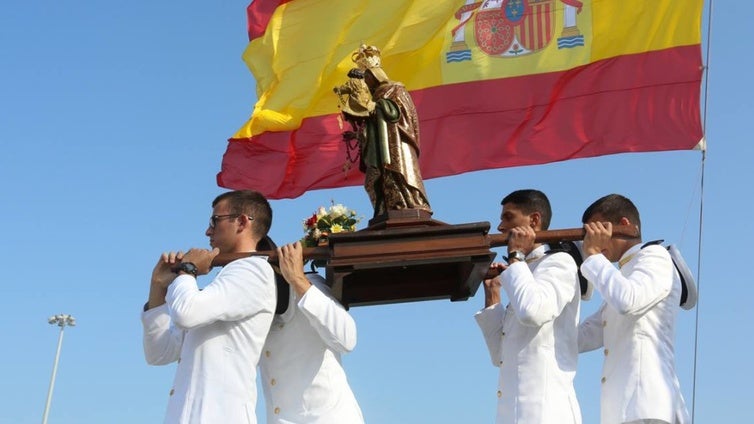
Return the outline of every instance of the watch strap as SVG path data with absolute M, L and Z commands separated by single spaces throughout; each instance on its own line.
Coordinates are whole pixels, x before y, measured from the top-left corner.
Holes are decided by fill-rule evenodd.
M 177 273 L 181 271 L 193 275 L 195 278 L 197 275 L 197 268 L 195 264 L 191 262 L 182 262 L 175 267 L 175 272 Z
M 515 250 L 513 251 L 508 253 L 508 257 L 506 259 L 509 264 L 511 259 L 516 259 L 514 260 L 525 262 L 526 258 L 526 254 L 523 252 L 519 250 Z

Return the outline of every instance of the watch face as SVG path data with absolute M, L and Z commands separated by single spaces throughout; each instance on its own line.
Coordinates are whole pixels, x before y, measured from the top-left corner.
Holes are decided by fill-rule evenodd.
M 509 255 L 509 259 L 514 259 L 520 261 L 525 261 L 525 256 L 522 252 L 518 251 L 515 251 L 510 253 Z
M 197 272 L 197 270 L 196 266 L 192 263 L 188 262 L 189 263 L 181 263 L 179 266 L 179 270 L 189 273 L 195 276 L 196 276 Z

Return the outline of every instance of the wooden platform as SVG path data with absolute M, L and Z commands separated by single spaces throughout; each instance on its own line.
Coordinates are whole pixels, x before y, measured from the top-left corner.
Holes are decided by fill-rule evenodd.
M 491 225 L 487 222 L 452 225 L 433 220 L 426 214 L 419 217 L 390 217 L 385 220 L 372 220 L 368 229 L 350 233 L 340 233 L 329 236 L 329 260 L 326 266 L 326 277 L 335 297 L 346 307 L 439 299 L 465 300 L 474 295 L 495 256 L 490 250 L 487 234 Z

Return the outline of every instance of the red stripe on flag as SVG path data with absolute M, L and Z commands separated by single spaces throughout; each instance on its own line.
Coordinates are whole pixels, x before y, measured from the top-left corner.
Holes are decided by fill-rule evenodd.
M 247 28 L 249 40 L 262 36 L 265 32 L 270 19 L 275 10 L 281 5 L 294 0 L 253 0 L 247 8 Z
M 699 45 L 694 45 L 608 59 L 562 72 L 441 86 L 412 92 L 421 121 L 421 171 L 424 179 L 486 169 L 545 163 L 624 152 L 683 150 L 693 148 L 702 138 L 699 104 L 701 73 L 701 54 Z M 219 185 L 231 189 L 253 188 L 274 199 L 296 197 L 309 190 L 363 184 L 363 176 L 355 166 L 346 175 L 341 168 L 346 161 L 346 152 L 335 115 L 305 119 L 299 129 L 291 132 L 265 133 L 250 139 L 230 139 L 217 180 Z

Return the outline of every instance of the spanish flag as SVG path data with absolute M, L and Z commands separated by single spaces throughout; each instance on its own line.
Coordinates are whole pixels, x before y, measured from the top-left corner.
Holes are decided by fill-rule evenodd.
M 391 80 L 401 82 L 409 89 L 420 117 L 420 167 L 424 179 L 486 169 L 545 163 L 625 152 L 693 149 L 703 138 L 700 114 L 702 0 L 410 0 L 254 0 L 247 9 L 250 42 L 242 56 L 257 81 L 257 101 L 250 119 L 230 138 L 217 179 L 220 186 L 233 189 L 252 188 L 272 198 L 294 198 L 309 190 L 363 184 L 354 152 L 341 137 L 349 127 L 341 118 L 333 88 L 344 83 L 353 64 L 350 58 L 361 44 L 377 46 L 382 51 L 382 67 Z

